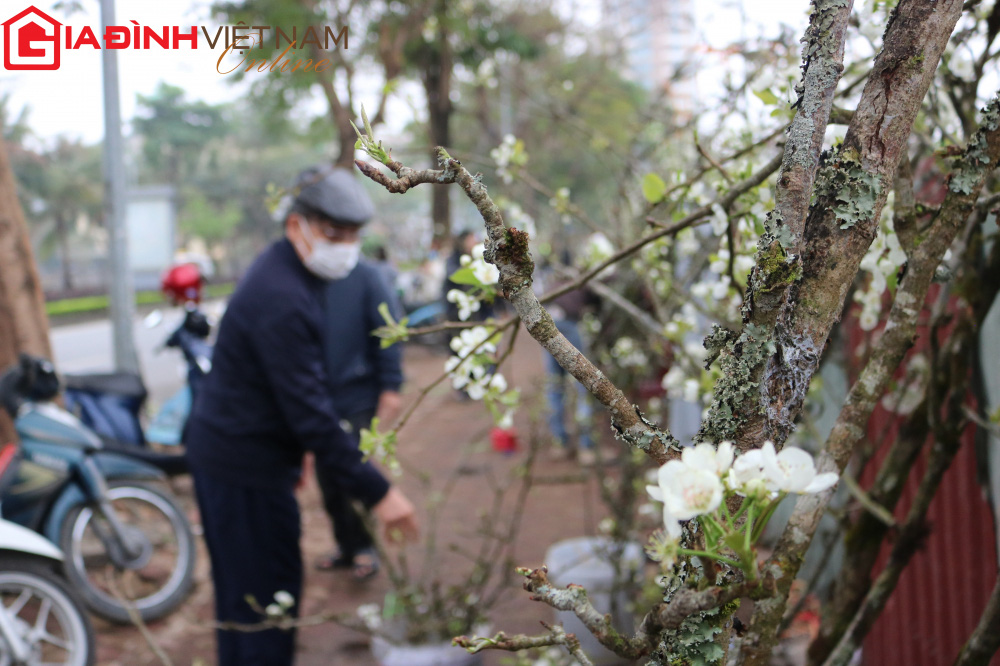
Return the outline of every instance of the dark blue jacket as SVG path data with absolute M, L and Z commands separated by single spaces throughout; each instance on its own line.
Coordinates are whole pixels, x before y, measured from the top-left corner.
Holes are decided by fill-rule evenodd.
M 401 310 L 394 292 L 385 282 L 383 272 L 374 264 L 363 259 L 346 277 L 328 282 L 325 291 L 326 329 L 324 333 L 327 369 L 335 408 L 344 417 L 350 417 L 364 411 L 375 410 L 379 396 L 383 391 L 399 391 L 403 380 L 401 365 L 402 350 L 400 343 L 382 350 L 379 339 L 371 331 L 386 324 L 378 309 L 380 303 L 387 303 L 394 318 L 398 320 L 401 316 Z
M 323 283 L 305 269 L 288 239 L 284 239 L 273 244 L 253 264 L 233 294 L 220 326 L 212 361 L 214 366 L 201 387 L 187 426 L 187 454 L 194 467 L 232 483 L 261 488 L 290 488 L 300 474 L 303 452 L 312 450 L 318 464 L 334 470 L 346 491 L 370 507 L 384 496 L 390 485 L 370 463 L 363 463 L 357 446 L 339 426 L 340 417 L 332 402 L 323 349 Z

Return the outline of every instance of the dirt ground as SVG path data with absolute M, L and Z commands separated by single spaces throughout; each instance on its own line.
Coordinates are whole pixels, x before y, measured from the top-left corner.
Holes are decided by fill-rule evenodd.
M 482 403 L 458 400 L 447 381 L 430 390 L 421 406 L 400 434 L 400 459 L 427 474 L 427 484 L 421 483 L 420 474 L 406 473 L 396 481 L 421 508 L 425 536 L 428 529 L 425 501 L 453 484 L 441 511 L 438 533 L 440 555 L 434 558 L 437 573 L 444 580 L 461 580 L 470 574 L 469 560 L 444 546 L 454 542 L 467 549 L 478 543 L 475 534 L 481 511 L 488 509 L 493 500 L 491 485 L 500 482 L 515 464 L 524 460 L 530 413 L 545 408 L 540 386 L 543 373 L 542 352 L 534 341 L 523 334 L 503 371 L 511 385 L 521 387 L 523 407 L 515 424 L 521 443 L 520 451 L 507 456 L 492 450 L 488 437 L 492 421 Z M 530 493 L 522 526 L 512 545 L 517 565 L 541 566 L 546 549 L 558 539 L 593 534 L 605 514 L 594 473 L 582 471 L 574 461 L 553 462 L 542 452 L 535 467 L 535 483 Z M 381 602 L 389 587 L 385 572 L 367 583 L 355 583 L 345 573 L 316 571 L 313 566 L 316 559 L 332 550 L 331 532 L 313 479 L 300 493 L 303 528 L 303 553 L 306 569 L 303 616 L 334 612 L 351 612 L 361 604 Z M 211 583 L 205 546 L 200 540 L 195 590 L 176 613 L 149 626 L 155 642 L 176 666 L 215 663 Z M 368 636 L 335 624 L 328 623 L 299 630 L 298 666 L 343 665 L 367 666 L 376 664 L 368 650 Z M 105 666 L 136 666 L 161 663 L 136 628 L 114 626 L 95 620 L 98 633 L 98 663 Z M 539 620 L 552 620 L 551 609 L 530 599 L 513 577 L 502 600 L 489 613 L 494 631 L 540 633 Z M 442 372 L 445 356 L 420 345 L 409 345 L 404 355 L 408 382 L 404 391 L 408 403 Z M 200 524 L 188 479 L 176 481 L 175 490 L 188 507 L 192 525 Z M 422 544 L 407 549 L 411 572 L 422 571 L 424 557 Z M 486 664 L 498 664 L 502 654 L 488 654 Z

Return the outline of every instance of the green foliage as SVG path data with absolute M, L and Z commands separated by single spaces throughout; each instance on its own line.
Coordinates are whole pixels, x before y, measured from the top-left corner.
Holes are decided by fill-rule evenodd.
M 70 315 L 97 314 L 106 310 L 109 306 L 109 297 L 104 295 L 89 296 L 55 300 L 46 302 L 46 312 L 51 317 Z M 222 298 L 231 294 L 235 287 L 235 283 L 221 283 L 204 286 L 203 295 L 206 299 Z M 135 301 L 136 305 L 145 306 L 163 304 L 163 295 L 158 291 L 137 291 Z
M 137 95 L 138 111 L 133 123 L 137 133 L 143 137 L 143 156 L 149 178 L 168 182 L 176 186 L 181 184 L 182 174 L 192 172 L 207 146 L 228 131 L 224 118 L 223 107 L 200 101 L 187 101 L 183 88 L 161 83 L 151 96 Z
M 190 191 L 186 197 L 183 208 L 179 217 L 179 229 L 186 234 L 199 237 L 210 243 L 220 242 L 229 237 L 242 219 L 243 214 L 238 204 L 228 201 L 220 205 L 212 204 L 204 194 L 198 191 Z
M 398 323 L 392 315 L 389 309 L 388 304 L 383 302 L 379 304 L 378 310 L 385 321 L 386 325 L 376 329 L 371 333 L 380 339 L 380 346 L 383 350 L 399 342 L 406 342 L 409 338 L 409 330 L 407 326 L 409 318 L 404 316 Z
M 400 465 L 396 456 L 398 440 L 396 431 L 379 432 L 379 417 L 373 417 L 369 428 L 361 429 L 360 448 L 366 460 L 373 457 L 388 468 L 391 472 L 398 475 L 401 471 Z
M 383 164 L 388 164 L 391 160 L 391 149 L 383 148 L 381 141 L 376 142 L 374 138 L 374 133 L 366 112 L 362 104 L 361 114 L 365 131 L 363 135 L 352 120 L 350 123 L 358 138 L 355 144 L 355 149 L 361 149 L 374 159 Z
M 753 91 L 753 94 L 761 100 L 765 105 L 770 106 L 778 104 L 779 100 L 777 96 L 769 89 L 766 89 L 758 91 Z
M 642 193 L 648 203 L 655 204 L 663 200 L 667 190 L 666 184 L 660 176 L 654 173 L 649 173 L 642 179 Z

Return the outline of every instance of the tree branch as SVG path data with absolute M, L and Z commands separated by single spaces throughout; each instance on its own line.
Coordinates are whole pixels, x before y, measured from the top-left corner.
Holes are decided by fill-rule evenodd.
M 437 148 L 441 170 L 416 171 L 388 158 L 385 163 L 399 178 L 392 181 L 375 167 L 358 160 L 357 165 L 364 174 L 382 185 L 391 192 L 403 192 L 421 183 L 458 183 L 479 211 L 487 230 L 485 259 L 496 266 L 500 272 L 499 285 L 503 294 L 511 303 L 527 330 L 554 358 L 561 367 L 584 385 L 611 414 L 612 424 L 620 438 L 648 455 L 660 465 L 679 454 L 680 444 L 671 433 L 646 420 L 620 389 L 616 386 L 558 331 L 552 318 L 532 292 L 534 265 L 530 255 L 527 233 L 506 227 L 499 209 L 489 196 L 478 175 L 474 176 L 457 160 L 453 159 L 443 148 Z
M 745 447 L 768 437 L 782 443 L 793 426 L 831 330 L 842 309 L 849 288 L 874 235 L 887 192 L 915 118 L 961 10 L 961 3 L 954 0 L 928 5 L 912 0 L 901 0 L 888 24 L 884 41 L 836 162 L 817 181 L 817 198 L 806 224 L 802 277 L 775 325 L 775 353 L 768 358 L 756 404 L 741 395 L 732 407 L 744 408 L 744 402 L 755 405 L 749 411 L 755 414 L 739 433 Z M 921 244 L 920 270 L 912 262 L 895 300 L 888 325 L 869 364 L 852 390 L 818 465 L 819 471 L 842 471 L 852 449 L 863 433 L 862 426 L 881 392 L 871 391 L 886 382 L 912 340 L 902 328 L 906 322 L 915 322 L 927 286 L 946 247 L 944 231 L 936 243 Z M 833 491 L 801 497 L 770 562 L 782 571 L 777 601 L 757 607 L 745 638 L 742 665 L 764 666 L 773 648 L 790 587 Z M 871 204 L 851 211 L 840 209 L 844 183 L 849 188 L 848 201 L 871 200 Z M 964 205 L 957 198 L 952 204 L 956 218 Z
M 997 581 L 978 624 L 956 659 L 954 666 L 987 666 L 1000 647 L 1000 631 L 996 630 L 1000 623 L 1000 575 Z
M 583 666 L 592 666 L 592 662 L 582 650 L 578 638 L 573 634 L 567 634 L 562 627 L 558 625 L 550 626 L 542 623 L 549 631 L 547 635 L 535 636 L 519 635 L 509 636 L 503 632 L 499 632 L 493 638 L 460 636 L 453 639 L 453 644 L 466 649 L 470 654 L 475 654 L 484 650 L 494 649 L 514 652 L 551 646 L 563 646 L 577 662 Z

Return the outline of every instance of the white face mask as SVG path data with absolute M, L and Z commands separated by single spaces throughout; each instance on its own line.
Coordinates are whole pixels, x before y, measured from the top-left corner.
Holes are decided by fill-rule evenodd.
M 312 248 L 308 255 L 304 258 L 303 263 L 308 270 L 321 279 L 328 280 L 340 279 L 347 276 L 355 267 L 359 261 L 361 245 L 359 241 L 351 243 L 335 243 L 314 237 L 307 223 L 300 217 L 298 223 L 300 230 Z

